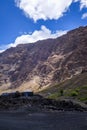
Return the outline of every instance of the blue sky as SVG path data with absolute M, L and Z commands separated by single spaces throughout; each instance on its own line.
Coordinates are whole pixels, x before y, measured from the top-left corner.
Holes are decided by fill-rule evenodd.
M 78 27 L 81 26 L 86 26 L 87 24 L 87 0 L 0 0 L 0 52 L 12 46 L 13 47 L 14 47 L 19 44 L 24 43 L 31 43 L 36 41 L 39 40 L 50 38 L 55 38 L 60 36 L 64 34 L 68 31 Z

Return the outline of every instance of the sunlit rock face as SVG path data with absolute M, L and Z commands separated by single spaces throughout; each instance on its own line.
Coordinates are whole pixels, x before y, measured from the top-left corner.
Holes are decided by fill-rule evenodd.
M 0 92 L 11 91 L 16 90 L 23 91 L 27 89 L 35 91 L 37 91 L 39 90 L 55 83 L 61 82 L 78 74 L 83 72 L 83 70 L 87 70 L 87 27 L 80 27 L 80 28 L 73 30 L 62 36 L 56 39 L 49 39 L 41 41 L 35 42 L 37 43 L 25 44 L 21 44 L 14 48 L 11 48 L 2 53 L 0 53 Z

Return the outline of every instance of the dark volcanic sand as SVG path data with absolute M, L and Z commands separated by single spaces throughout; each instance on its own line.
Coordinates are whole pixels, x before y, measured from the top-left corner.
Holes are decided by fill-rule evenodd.
M 35 113 L 23 112 L 0 112 L 0 130 L 87 130 L 87 112 L 45 112 L 37 113 L 33 112 Z

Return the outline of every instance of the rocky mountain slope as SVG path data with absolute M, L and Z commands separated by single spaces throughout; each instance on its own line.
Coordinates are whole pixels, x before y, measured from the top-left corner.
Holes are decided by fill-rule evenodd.
M 51 85 L 55 83 L 59 83 L 66 80 L 71 78 L 74 76 L 87 71 L 87 27 L 81 27 L 79 28 L 71 31 L 66 34 L 56 39 L 49 39 L 30 44 L 21 44 L 14 48 L 11 48 L 0 54 L 0 92 L 10 91 L 17 90 L 22 91 L 28 89 L 35 91 L 37 91 Z

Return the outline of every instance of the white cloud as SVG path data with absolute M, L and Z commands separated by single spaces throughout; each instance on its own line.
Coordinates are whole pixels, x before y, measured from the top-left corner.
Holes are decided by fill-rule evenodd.
M 40 30 L 35 30 L 32 34 L 22 35 L 16 38 L 15 42 L 10 44 L 9 43 L 9 47 L 14 47 L 18 45 L 19 44 L 31 43 L 35 42 L 39 40 L 42 40 L 50 38 L 56 38 L 60 36 L 62 36 L 62 35 L 67 33 L 67 31 L 63 31 L 61 30 L 57 31 L 54 33 L 50 32 L 52 31 L 50 30 L 44 26 L 42 25 Z
M 87 13 L 85 13 L 82 15 L 82 19 L 83 19 L 87 18 Z
M 87 8 L 87 0 L 80 0 L 80 9 Z
M 35 22 L 40 19 L 46 20 L 48 19 L 52 20 L 50 19 L 58 19 L 63 16 L 64 12 L 66 12 L 73 1 L 77 1 L 75 0 L 15 0 L 17 7 L 18 7 L 22 10 L 23 10 L 26 16 L 33 19 Z
M 6 50 L 0 50 L 0 53 L 4 52 Z
M 77 0 L 80 1 L 80 10 L 84 9 L 82 8 L 87 8 L 87 0 Z M 81 18 L 83 19 L 87 18 L 87 13 L 84 13 Z
M 28 18 L 32 18 L 35 22 L 40 19 L 47 20 L 47 19 L 52 20 L 52 19 L 56 20 L 63 16 L 66 11 L 67 13 L 67 11 L 72 3 L 75 2 L 80 2 L 80 10 L 84 9 L 82 8 L 87 8 L 87 0 L 15 0 L 16 6 L 20 8 Z
M 73 2 L 80 2 L 80 10 L 84 9 L 82 8 L 87 8 L 87 0 L 76 0 Z M 87 18 L 87 13 L 84 13 L 81 18 L 82 19 L 83 19 Z

